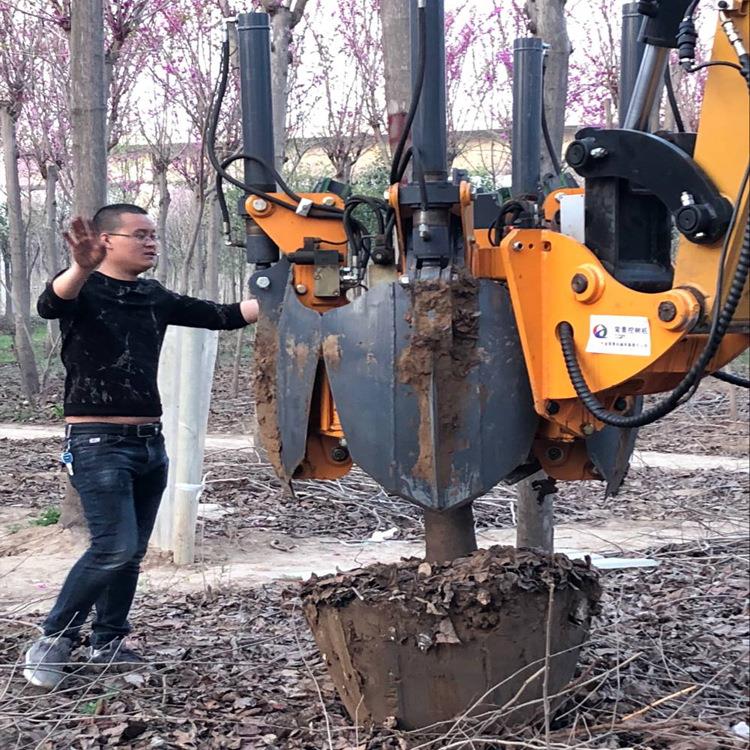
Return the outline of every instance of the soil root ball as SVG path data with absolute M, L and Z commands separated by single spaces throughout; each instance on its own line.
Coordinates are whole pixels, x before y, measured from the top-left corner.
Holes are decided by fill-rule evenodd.
M 396 720 L 400 728 L 416 729 L 460 715 L 473 706 L 472 713 L 495 711 L 505 724 L 516 724 L 534 720 L 541 713 L 542 679 L 548 623 L 551 637 L 549 691 L 552 696 L 573 677 L 581 644 L 586 640 L 592 616 L 596 614 L 601 591 L 597 572 L 588 561 L 572 561 L 561 553 L 550 556 L 530 550 L 496 546 L 444 564 L 429 563 L 413 557 L 394 564 L 377 564 L 334 576 L 310 579 L 301 590 L 305 613 L 337 689 L 352 718 L 362 722 L 379 724 Z M 513 707 L 503 708 L 513 699 Z

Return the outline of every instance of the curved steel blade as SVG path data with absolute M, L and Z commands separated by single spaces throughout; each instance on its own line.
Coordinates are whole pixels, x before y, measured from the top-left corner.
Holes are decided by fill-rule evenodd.
M 617 494 L 622 485 L 630 467 L 630 459 L 634 450 L 638 429 L 623 429 L 610 426 L 605 427 L 586 439 L 586 448 L 590 458 L 596 468 L 606 482 L 605 496 L 613 496 Z M 628 411 L 626 415 L 640 414 L 642 410 L 643 398 L 639 396 L 634 401 L 632 409 Z
M 251 278 L 251 287 L 259 300 L 260 314 L 256 329 L 255 354 L 255 394 L 259 428 L 263 444 L 278 475 L 285 481 L 289 481 L 305 455 L 312 395 L 321 351 L 321 318 L 319 314 L 301 304 L 290 282 L 290 267 L 287 259 L 282 259 L 270 269 L 258 272 Z M 267 280 L 267 286 L 259 287 L 258 280 L 263 275 Z
M 397 284 L 380 284 L 340 309 L 322 315 L 323 353 L 335 402 L 353 460 L 389 491 L 430 509 L 453 508 L 488 491 L 528 457 L 538 420 L 534 411 L 526 370 L 507 288 L 497 282 L 465 278 L 455 282 L 418 282 L 413 290 Z

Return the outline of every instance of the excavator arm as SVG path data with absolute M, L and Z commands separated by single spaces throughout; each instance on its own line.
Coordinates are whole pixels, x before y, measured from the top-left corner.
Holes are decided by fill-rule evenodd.
M 671 49 L 677 47 L 689 68 L 693 2 L 643 3 L 643 58 L 622 128 L 581 130 L 565 152 L 582 185 L 565 184 L 545 194 L 539 187 L 538 152 L 517 123 L 513 158 L 532 175 L 532 184 L 514 185 L 513 200 L 501 205 L 446 168 L 443 0 L 411 0 L 413 101 L 393 163 L 386 199 L 347 195 L 343 185 L 318 193 L 295 194 L 274 170 L 266 14 L 248 13 L 238 18 L 244 141 L 243 153 L 221 162 L 213 155 L 218 177 L 242 187 L 248 260 L 256 266 L 250 284 L 261 305 L 255 348 L 255 390 L 261 439 L 280 478 L 339 478 L 356 462 L 386 489 L 432 512 L 454 512 L 501 481 L 513 482 L 542 467 L 551 477 L 565 480 L 600 479 L 614 493 L 624 478 L 638 427 L 662 417 L 690 397 L 703 377 L 721 368 L 747 348 L 750 319 L 748 308 L 748 56 L 750 1 L 721 2 L 698 134 L 647 132 Z M 542 46 L 523 39 L 516 50 L 534 84 L 515 92 L 522 111 L 541 109 Z M 237 158 L 245 164 L 244 180 L 231 176 L 227 169 Z M 644 395 L 665 394 L 645 408 Z M 226 85 L 228 45 L 222 73 Z

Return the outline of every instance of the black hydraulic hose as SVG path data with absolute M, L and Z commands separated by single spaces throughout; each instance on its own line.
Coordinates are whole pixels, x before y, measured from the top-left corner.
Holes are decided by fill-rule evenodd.
M 226 227 L 230 227 L 230 218 L 223 190 L 223 181 L 234 185 L 244 192 L 251 193 L 269 202 L 289 210 L 296 212 L 297 205 L 284 201 L 261 190 L 258 187 L 235 178 L 227 172 L 227 167 L 235 161 L 242 159 L 253 160 L 265 167 L 285 193 L 299 204 L 301 197 L 292 191 L 275 168 L 259 157 L 243 153 L 234 155 L 220 162 L 216 154 L 215 143 L 220 112 L 228 83 L 229 67 L 229 43 L 226 38 L 222 44 L 221 63 L 219 81 L 210 111 L 206 142 L 208 157 L 216 173 L 216 188 L 223 221 Z M 331 218 L 340 219 L 343 215 L 343 210 L 336 207 L 313 204 L 308 215 L 315 218 Z
M 672 78 L 668 66 L 664 73 L 664 81 L 670 108 L 674 118 L 676 127 L 678 132 L 683 133 L 685 132 L 685 128 L 679 108 L 674 89 Z
M 228 83 L 229 63 L 229 43 L 226 39 L 222 44 L 221 64 L 219 82 L 212 100 L 209 116 L 206 145 L 209 159 L 216 172 L 215 186 L 225 231 L 229 232 L 231 225 L 230 217 L 223 188 L 223 179 L 215 150 L 216 134 L 221 107 Z
M 750 380 L 741 377 L 733 374 L 722 371 L 716 371 L 711 375 L 715 378 L 721 381 L 744 388 L 750 388 Z
M 244 159 L 254 161 L 262 165 L 272 175 L 279 186 L 292 200 L 299 202 L 303 199 L 288 186 L 276 169 L 260 157 L 244 153 L 236 153 L 221 162 L 222 171 L 237 160 Z M 230 180 L 244 190 L 290 210 L 296 210 L 296 206 L 266 193 L 260 190 L 257 186 L 247 185 L 237 180 Z M 318 218 L 339 218 L 343 216 L 343 210 L 334 206 L 326 206 L 314 203 L 309 215 Z
M 401 180 L 398 176 L 400 171 L 402 177 L 406 167 L 406 163 L 402 165 L 402 157 L 411 129 L 421 97 L 424 82 L 426 66 L 426 8 L 422 4 L 418 8 L 418 67 L 416 79 L 416 86 L 412 94 L 410 106 L 404 126 L 392 160 L 390 175 L 390 184 L 394 184 Z
M 692 390 L 705 374 L 705 369 L 716 353 L 730 325 L 750 274 L 750 221 L 745 226 L 742 246 L 733 278 L 723 306 L 719 312 L 715 304 L 714 318 L 707 342 L 701 354 L 683 379 L 668 396 L 639 415 L 626 416 L 606 410 L 586 383 L 576 355 L 573 327 L 565 320 L 559 324 L 558 330 L 563 356 L 570 379 L 579 398 L 593 416 L 605 424 L 621 428 L 634 428 L 653 423 L 681 405 L 681 399 Z M 732 219 L 726 235 L 720 265 L 722 269 L 750 173 L 750 165 L 745 172 L 734 208 Z M 716 292 L 716 302 L 718 306 L 722 288 L 722 276 L 720 272 Z

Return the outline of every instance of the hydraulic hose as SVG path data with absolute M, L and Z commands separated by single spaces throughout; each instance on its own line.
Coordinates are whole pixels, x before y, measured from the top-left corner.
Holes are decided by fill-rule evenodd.
M 750 388 L 750 380 L 741 377 L 733 374 L 722 371 L 717 371 L 712 374 L 714 378 L 733 385 L 745 388 Z
M 609 411 L 601 403 L 586 383 L 576 355 L 573 326 L 567 321 L 561 322 L 557 328 L 567 372 L 578 397 L 593 416 L 605 424 L 621 428 L 635 428 L 651 424 L 681 405 L 681 399 L 692 390 L 705 375 L 705 369 L 716 353 L 731 323 L 747 282 L 750 270 L 750 221 L 745 226 L 742 245 L 734 275 L 723 307 L 719 310 L 715 307 L 714 318 L 707 342 L 701 354 L 683 379 L 667 397 L 638 415 L 626 416 Z M 750 173 L 750 165 L 745 172 L 734 208 L 732 219 L 726 235 L 720 265 L 722 271 L 731 237 Z M 722 282 L 723 274 L 719 273 L 716 292 L 716 304 L 718 304 L 723 286 Z
M 242 153 L 233 155 L 221 163 L 216 154 L 216 134 L 220 113 L 228 82 L 229 66 L 229 42 L 226 38 L 222 44 L 221 63 L 219 81 L 211 106 L 207 130 L 206 146 L 209 159 L 216 173 L 216 189 L 225 228 L 230 226 L 230 218 L 223 190 L 223 181 L 228 182 L 245 192 L 258 196 L 269 202 L 296 213 L 301 197 L 290 189 L 276 169 L 257 156 Z M 261 164 L 269 171 L 282 189 L 296 204 L 282 200 L 261 190 L 256 186 L 237 179 L 227 172 L 227 167 L 238 159 L 251 159 Z M 344 211 L 336 207 L 313 204 L 308 215 L 314 218 L 341 219 Z

